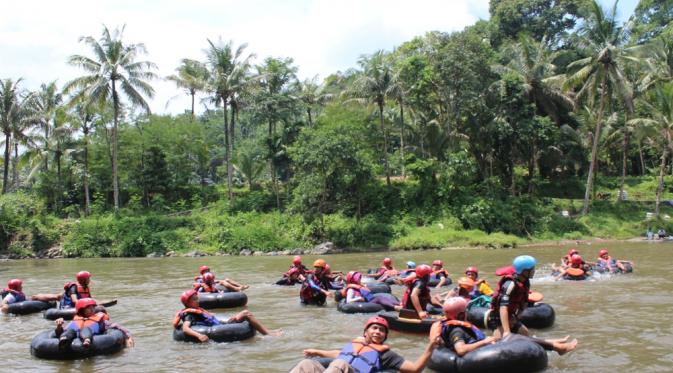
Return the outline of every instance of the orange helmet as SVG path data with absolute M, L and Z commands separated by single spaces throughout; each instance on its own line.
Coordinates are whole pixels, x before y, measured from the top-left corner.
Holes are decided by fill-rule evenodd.
M 446 300 L 443 305 L 443 309 L 445 316 L 449 319 L 453 319 L 453 320 L 457 319 L 459 314 L 465 312 L 468 303 L 466 299 L 462 297 L 451 297 Z
M 437 259 L 438 260 L 434 260 L 432 263 L 433 266 L 438 266 L 442 267 L 443 266 L 443 262 L 441 260 Z
M 423 265 L 418 266 L 415 271 L 417 276 L 420 278 L 422 278 L 429 275 L 431 272 L 432 274 L 432 268 L 429 266 L 425 264 L 421 264 Z
M 96 301 L 92 298 L 84 298 L 77 300 L 75 307 L 76 309 L 76 313 L 79 314 L 81 310 L 89 306 L 95 306 L 97 305 Z
M 474 286 L 474 281 L 471 279 L 467 277 L 461 277 L 460 279 L 459 277 L 458 283 L 459 287 L 464 289 L 467 290 L 472 290 Z
M 315 267 L 319 267 L 324 269 L 326 267 L 326 263 L 325 260 L 321 259 L 318 259 L 314 261 L 313 266 Z
M 392 260 L 389 258 L 387 257 L 383 259 L 383 265 L 386 266 L 390 266 L 392 264 Z
M 209 284 L 213 282 L 215 278 L 214 274 L 210 272 L 206 272 L 203 276 L 203 281 L 208 284 Z
M 182 293 L 181 297 L 180 298 L 181 301 L 184 306 L 188 306 L 188 302 L 191 297 L 198 293 L 197 290 L 193 289 L 191 289 Z
M 292 263 L 295 265 L 299 265 L 303 264 L 301 262 L 301 257 L 298 255 L 297 255 L 293 257 Z
M 202 275 L 203 274 L 206 272 L 210 272 L 210 267 L 206 266 L 207 265 L 202 265 L 201 267 L 200 265 L 199 271 Z

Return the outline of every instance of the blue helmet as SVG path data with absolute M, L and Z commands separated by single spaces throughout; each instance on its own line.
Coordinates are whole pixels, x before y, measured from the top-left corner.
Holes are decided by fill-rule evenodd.
M 408 268 L 413 269 L 417 268 L 416 267 L 416 263 L 412 261 L 408 261 L 406 264 Z
M 536 265 L 536 260 L 534 257 L 527 255 L 522 255 L 515 258 L 512 263 L 515 270 L 517 274 L 521 274 L 525 270 L 529 270 L 533 269 Z

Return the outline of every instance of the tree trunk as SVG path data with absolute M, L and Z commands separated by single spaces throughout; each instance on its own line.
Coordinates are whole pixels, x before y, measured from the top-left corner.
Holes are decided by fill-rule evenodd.
M 661 195 L 663 191 L 664 177 L 668 152 L 668 145 L 665 146 L 661 159 L 660 171 L 658 188 L 656 192 L 655 209 L 655 216 L 659 217 Z
M 642 177 L 645 173 L 645 165 L 644 158 L 643 154 L 641 141 L 639 139 L 638 144 L 639 155 L 640 161 L 641 171 L 641 175 Z
M 6 194 L 8 187 L 8 175 L 10 158 L 10 144 L 11 136 L 8 131 L 5 135 L 5 141 L 4 162 L 3 179 L 2 194 Z
M 85 215 L 89 215 L 91 213 L 90 200 L 89 186 L 88 169 L 88 129 L 85 123 L 84 132 L 84 166 L 83 181 L 85 200 Z
M 227 184 L 228 196 L 229 202 L 233 200 L 232 180 L 231 163 L 231 153 L 229 134 L 230 134 L 229 127 L 227 112 L 227 104 L 226 97 L 223 101 L 224 126 L 225 142 L 225 149 L 226 147 L 225 155 L 225 163 L 227 171 Z
M 61 212 L 62 198 L 63 193 L 62 190 L 62 183 L 61 166 L 61 162 L 62 152 L 60 148 L 60 144 L 57 142 L 57 148 L 55 154 L 55 159 L 57 167 L 57 195 L 55 199 L 56 211 Z
M 582 215 L 587 215 L 589 208 L 589 200 L 593 187 L 594 176 L 598 145 L 600 138 L 602 117 L 606 102 L 607 97 L 606 90 L 606 77 L 603 75 L 601 86 L 602 86 L 600 106 L 597 121 L 596 128 L 593 140 L 591 156 L 586 188 L 584 197 Z
M 112 136 L 112 163 L 113 191 L 114 209 L 116 215 L 119 212 L 120 206 L 118 173 L 118 133 L 119 99 L 116 90 L 116 85 L 115 80 L 112 80 L 112 88 L 113 104 L 114 116 Z
M 528 161 L 528 173 L 527 177 L 528 185 L 528 195 L 532 195 L 534 191 L 534 186 L 533 182 L 535 170 L 536 158 L 537 151 L 535 145 L 532 145 L 532 152 L 531 156 Z
M 12 171 L 12 180 L 11 184 L 12 188 L 12 192 L 18 189 L 19 182 L 18 169 L 18 164 L 19 160 L 18 155 L 18 142 L 14 140 L 14 155 L 12 165 L 13 170 Z
M 378 102 L 380 117 L 380 124 L 382 132 L 384 137 L 383 148 L 384 161 L 384 165 L 386 176 L 386 182 L 389 187 L 391 184 L 390 177 L 390 173 L 388 159 L 388 147 L 387 149 L 388 143 L 388 138 L 387 133 L 385 129 L 383 112 L 384 106 L 383 102 Z
M 230 131 L 230 136 L 229 136 L 232 149 L 232 151 L 235 145 L 235 122 L 236 116 L 237 106 L 236 102 L 232 100 L 231 105 L 230 103 L 231 109 L 231 114 L 230 127 L 229 125 Z
M 191 99 L 191 117 L 192 121 L 194 120 L 195 116 L 195 93 L 194 91 L 190 91 Z
M 405 153 L 404 130 L 405 125 L 404 118 L 404 111 L 403 104 L 400 100 L 400 120 L 401 118 L 400 125 L 400 154 L 402 159 L 401 166 L 402 178 L 406 178 L 405 163 Z
M 313 127 L 312 117 L 311 110 L 310 108 L 307 108 L 308 120 L 309 127 Z
M 618 201 L 624 201 L 624 187 L 626 174 L 627 162 L 627 154 L 629 143 L 629 136 L 628 132 L 624 132 L 623 146 L 622 169 L 622 174 L 621 179 L 619 196 Z

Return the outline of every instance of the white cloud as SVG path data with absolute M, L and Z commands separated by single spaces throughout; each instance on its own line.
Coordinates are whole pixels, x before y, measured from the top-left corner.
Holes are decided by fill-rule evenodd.
M 220 36 L 225 40 L 233 39 L 236 45 L 245 42 L 249 43 L 248 52 L 256 53 L 258 62 L 267 56 L 294 58 L 302 78 L 319 74 L 322 78 L 334 72 L 356 66 L 357 57 L 382 49 L 389 50 L 403 42 L 432 30 L 455 31 L 475 22 L 488 6 L 488 0 L 418 0 L 414 2 L 401 0 L 345 0 L 285 1 L 259 0 L 242 2 L 233 0 L 161 1 L 93 1 L 74 0 L 63 2 L 25 0 L 5 3 L 0 18 L 0 77 L 16 79 L 23 76 L 27 88 L 34 89 L 42 83 L 57 79 L 60 85 L 82 73 L 67 65 L 66 60 L 69 55 L 90 53 L 78 40 L 83 35 L 99 37 L 103 23 L 112 28 L 126 23 L 125 42 L 146 44 L 149 54 L 146 59 L 157 63 L 161 77 L 172 74 L 180 59 L 185 57 L 202 59 L 207 37 L 214 41 Z M 153 82 L 157 97 L 150 103 L 154 112 L 165 112 L 166 101 L 179 92 L 168 82 Z M 180 112 L 189 105 L 187 97 L 172 102 L 167 112 Z

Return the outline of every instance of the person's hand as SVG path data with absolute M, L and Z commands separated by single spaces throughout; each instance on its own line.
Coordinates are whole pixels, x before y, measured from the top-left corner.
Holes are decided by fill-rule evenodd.
M 427 312 L 423 311 L 422 311 L 418 313 L 419 318 L 422 320 L 426 318 L 427 316 Z
M 209 339 L 209 337 L 208 336 L 204 334 L 200 334 L 198 337 L 198 340 L 203 343 L 208 341 Z
M 317 350 L 313 349 L 305 349 L 303 352 L 304 356 L 308 358 L 318 356 Z
M 505 331 L 507 332 L 503 332 L 502 337 L 503 340 L 507 338 L 511 335 L 511 331 Z
M 129 336 L 126 341 L 126 347 L 130 348 L 135 346 L 133 337 Z
M 332 292 L 327 291 L 326 293 L 327 297 L 334 298 L 334 293 Z
M 495 343 L 500 340 L 500 338 L 495 336 L 490 336 L 486 338 L 485 337 L 485 342 L 489 344 L 491 344 Z
M 62 327 L 64 324 L 64 320 L 63 318 L 59 318 L 55 320 L 55 323 L 57 327 Z

